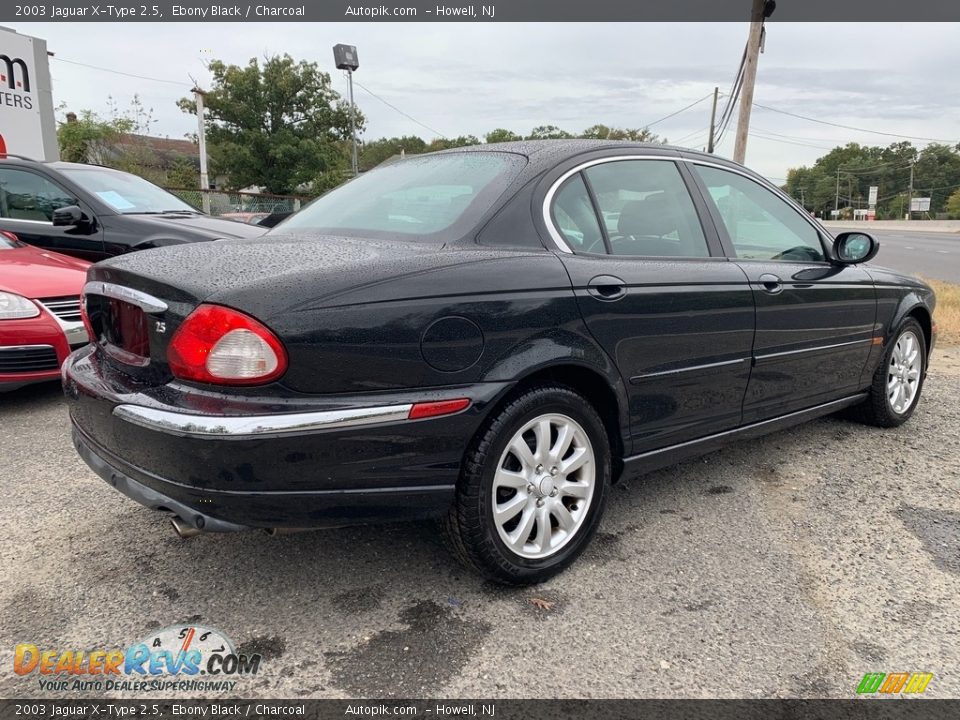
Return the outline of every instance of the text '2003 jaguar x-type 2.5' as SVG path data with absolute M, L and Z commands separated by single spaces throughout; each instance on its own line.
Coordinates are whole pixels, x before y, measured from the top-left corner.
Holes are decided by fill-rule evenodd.
M 254 528 L 308 528 L 436 516 L 446 517 L 455 554 L 493 580 L 518 584 L 542 581 L 564 568 L 582 551 L 597 528 L 612 481 L 843 408 L 869 423 L 890 428 L 907 420 L 917 405 L 936 333 L 933 292 L 914 278 L 866 264 L 877 252 L 876 240 L 861 232 L 830 235 L 776 187 L 739 166 L 712 156 L 666 147 L 587 140 L 481 146 L 404 159 L 367 173 L 322 197 L 262 237 L 149 250 L 101 262 L 90 269 L 83 300 L 92 343 L 71 356 L 63 369 L 76 447 L 86 462 L 116 489 L 149 507 L 170 512 L 180 535 Z

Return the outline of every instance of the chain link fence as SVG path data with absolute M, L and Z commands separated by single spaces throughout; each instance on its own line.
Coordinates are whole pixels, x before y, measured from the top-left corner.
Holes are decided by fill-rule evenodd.
M 212 215 L 241 221 L 254 223 L 270 214 L 279 212 L 288 213 L 295 212 L 311 199 L 305 196 L 279 195 L 256 193 L 176 188 L 166 188 L 172 193 L 196 208 Z

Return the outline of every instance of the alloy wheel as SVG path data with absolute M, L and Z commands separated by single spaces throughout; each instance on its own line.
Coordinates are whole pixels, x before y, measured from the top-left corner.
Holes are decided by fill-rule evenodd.
M 890 407 L 895 414 L 902 415 L 910 409 L 916 397 L 919 385 L 922 368 L 921 345 L 917 336 L 913 331 L 907 330 L 898 337 L 890 358 L 887 380 L 887 396 Z
M 500 538 L 510 551 L 525 559 L 542 559 L 556 553 L 570 541 L 583 525 L 593 499 L 596 480 L 596 462 L 594 450 L 586 432 L 575 420 L 563 414 L 545 414 L 530 420 L 514 434 L 500 458 L 493 481 L 492 492 L 493 518 Z

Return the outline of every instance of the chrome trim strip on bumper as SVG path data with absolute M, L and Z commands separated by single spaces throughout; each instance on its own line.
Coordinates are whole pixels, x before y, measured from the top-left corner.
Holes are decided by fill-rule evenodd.
M 114 408 L 113 415 L 125 421 L 148 429 L 185 437 L 221 439 L 255 437 L 264 435 L 312 432 L 407 420 L 412 404 L 359 408 L 348 408 L 339 410 L 253 416 L 234 416 L 186 414 L 129 404 L 122 404 Z
M 168 308 L 165 302 L 146 293 L 135 289 L 119 285 L 97 281 L 91 281 L 86 283 L 83 289 L 83 296 L 94 294 L 127 302 L 137 306 L 146 312 L 154 314 L 165 312 Z

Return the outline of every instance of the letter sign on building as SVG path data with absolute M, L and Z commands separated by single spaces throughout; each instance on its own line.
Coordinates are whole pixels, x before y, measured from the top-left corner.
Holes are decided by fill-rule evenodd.
M 49 67 L 45 40 L 20 34 L 7 28 L 0 28 L 0 152 L 21 155 L 40 160 L 59 160 Z

